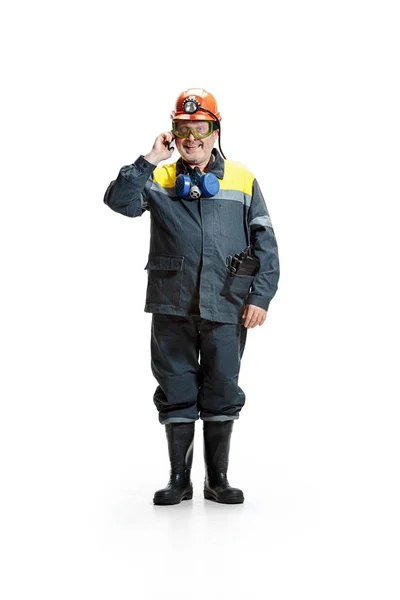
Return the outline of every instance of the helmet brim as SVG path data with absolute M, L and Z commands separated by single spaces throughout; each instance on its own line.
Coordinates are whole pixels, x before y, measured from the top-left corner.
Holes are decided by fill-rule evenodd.
M 189 113 L 172 111 L 171 115 L 171 119 L 182 120 L 209 120 L 214 121 L 218 120 L 214 118 L 208 113 L 202 112 L 201 109 L 191 114 Z M 221 119 L 219 114 L 215 114 L 219 121 Z

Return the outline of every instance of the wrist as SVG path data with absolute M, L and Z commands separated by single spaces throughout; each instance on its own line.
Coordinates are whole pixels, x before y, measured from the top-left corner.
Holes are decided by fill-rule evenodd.
M 160 161 L 161 163 L 161 159 L 152 151 L 143 157 L 148 161 L 148 162 L 156 166 L 157 166 Z

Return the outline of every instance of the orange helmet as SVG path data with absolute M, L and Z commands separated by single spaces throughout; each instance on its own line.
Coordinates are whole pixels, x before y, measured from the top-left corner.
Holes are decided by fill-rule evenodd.
M 212 94 L 203 89 L 195 88 L 191 88 L 181 93 L 176 101 L 175 110 L 172 111 L 171 115 L 171 119 L 209 120 L 221 120 L 221 117 L 219 113 L 216 100 Z

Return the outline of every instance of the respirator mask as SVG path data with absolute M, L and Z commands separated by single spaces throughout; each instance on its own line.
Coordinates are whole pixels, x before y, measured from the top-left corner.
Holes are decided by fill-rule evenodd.
M 201 197 L 210 197 L 214 196 L 218 193 L 220 188 L 218 179 L 214 173 L 202 173 L 198 167 L 195 167 L 189 176 L 189 174 L 182 174 L 177 177 L 175 187 L 176 195 L 182 198 L 188 197 L 192 199 L 197 199 Z

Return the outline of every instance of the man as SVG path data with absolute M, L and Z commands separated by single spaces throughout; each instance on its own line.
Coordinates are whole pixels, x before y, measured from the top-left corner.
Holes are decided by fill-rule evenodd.
M 242 490 L 230 486 L 227 477 L 230 441 L 234 419 L 238 419 L 246 396 L 237 382 L 248 329 L 264 323 L 270 301 L 276 292 L 279 276 L 278 250 L 268 211 L 256 179 L 244 165 L 222 158 L 220 116 L 215 98 L 207 90 L 192 88 L 179 95 L 172 115 L 172 130 L 159 134 L 147 156 L 141 155 L 133 164 L 122 167 L 116 180 L 109 185 L 104 200 L 111 209 L 130 217 L 141 216 L 147 209 L 150 213 L 151 223 L 150 250 L 146 267 L 148 276 L 145 311 L 152 313 L 151 344 L 151 367 L 158 384 L 153 400 L 158 410 L 160 424 L 165 424 L 171 468 L 168 486 L 155 492 L 154 504 L 176 504 L 192 498 L 193 490 L 190 474 L 192 464 L 195 420 L 203 419 L 205 475 L 204 498 L 223 503 L 240 503 L 245 500 Z M 176 163 L 157 165 L 173 155 L 173 140 L 181 157 Z M 221 153 L 213 146 L 218 139 Z

